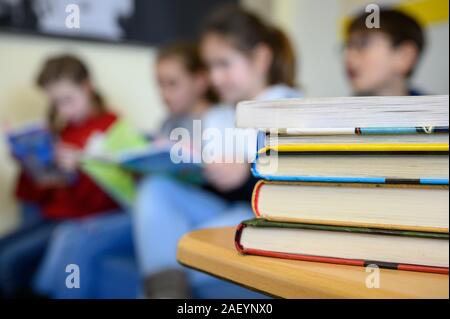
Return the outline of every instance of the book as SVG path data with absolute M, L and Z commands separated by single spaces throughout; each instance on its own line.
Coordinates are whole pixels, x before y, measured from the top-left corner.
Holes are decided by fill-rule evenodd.
M 181 147 L 184 151 L 176 152 L 172 152 L 173 142 L 165 140 L 151 143 L 136 149 L 126 149 L 120 152 L 103 154 L 91 155 L 90 158 L 95 160 L 100 163 L 116 165 L 129 172 L 141 175 L 154 174 L 167 174 L 180 179 L 196 183 L 203 183 L 202 170 L 202 164 L 192 161 L 193 151 L 189 146 L 183 145 Z
M 7 130 L 6 135 L 10 151 L 13 156 L 20 164 L 25 174 L 33 179 L 37 183 L 39 183 L 51 180 L 70 181 L 72 176 L 58 168 L 55 161 L 55 150 L 54 146 L 55 142 L 55 137 L 45 124 L 46 123 L 36 121 L 22 124 Z
M 393 144 L 361 144 L 312 144 L 293 144 L 269 146 L 268 148 L 260 150 L 260 153 L 271 151 L 280 152 L 298 153 L 303 152 L 449 152 L 449 145 L 445 143 L 434 143 L 412 144 L 399 144 L 401 143 Z
M 238 103 L 236 114 L 236 123 L 238 128 L 253 128 L 267 131 L 272 130 L 291 130 L 308 135 L 328 134 L 326 135 L 348 134 L 358 128 L 372 129 L 385 128 L 443 127 L 449 127 L 449 95 L 438 95 L 436 96 L 372 97 L 356 97 L 301 99 L 290 99 L 267 101 L 250 101 Z
M 275 222 L 259 219 L 245 221 L 238 226 L 235 237 L 235 245 L 239 253 L 263 256 L 315 262 L 333 263 L 338 264 L 360 266 L 376 265 L 381 268 L 388 268 L 402 270 L 448 274 L 449 252 L 449 234 L 411 231 L 386 230 L 367 228 L 307 224 L 297 223 Z
M 136 177 L 140 175 L 153 174 L 166 174 L 190 183 L 203 183 L 201 164 L 197 164 L 190 161 L 183 161 L 185 155 L 193 152 L 185 146 L 184 152 L 173 154 L 172 149 L 174 144 L 169 141 L 149 141 L 145 136 L 126 121 L 118 121 L 105 132 L 92 137 L 89 142 L 84 153 L 82 169 L 114 198 L 125 207 L 129 207 L 133 204 L 136 194 Z
M 402 152 L 391 153 L 387 152 L 329 152 L 320 154 L 316 152 L 306 152 L 299 154 L 280 154 L 259 155 L 252 165 L 252 173 L 256 178 L 273 181 L 353 183 L 398 184 L 426 184 L 449 185 L 449 157 L 448 152 L 414 152 L 410 153 Z
M 440 133 L 434 133 L 435 131 L 431 128 L 431 133 L 423 134 L 418 133 L 414 134 L 394 134 L 397 130 L 390 129 L 387 131 L 379 129 L 377 134 L 360 135 L 356 134 L 352 135 L 298 135 L 276 134 L 265 134 L 261 131 L 258 136 L 258 153 L 261 154 L 271 151 L 282 152 L 292 152 L 315 151 L 319 152 L 336 151 L 435 151 L 448 151 L 449 140 L 448 127 L 445 134 L 443 129 Z M 393 133 L 388 135 L 386 132 Z
M 106 160 L 104 159 L 112 158 L 124 152 L 142 150 L 150 145 L 149 141 L 136 129 L 129 123 L 123 120 L 117 120 L 106 132 L 93 135 L 89 140 L 83 154 L 81 170 L 88 175 L 120 204 L 125 207 L 132 207 L 136 194 L 136 184 L 134 174 L 113 161 Z
M 443 233 L 449 233 L 449 192 L 448 185 L 418 185 L 329 183 L 271 182 L 261 180 L 255 186 L 252 198 L 252 205 L 256 217 L 274 221 L 296 222 L 310 224 L 364 227 L 385 229 L 408 230 Z
M 257 155 L 252 167 L 252 174 L 258 178 L 275 181 L 293 181 L 369 183 L 391 183 L 448 184 L 449 172 L 448 133 L 448 128 L 440 128 L 439 133 L 432 129 L 425 133 L 421 130 L 415 128 L 416 134 L 408 134 L 390 135 L 400 130 L 389 130 L 389 134 L 379 134 L 385 130 L 377 130 L 378 134 L 368 136 L 371 140 L 363 140 L 361 136 L 349 135 L 343 135 L 329 136 L 325 135 L 313 136 L 284 135 L 278 137 L 270 136 L 264 132 L 259 133 L 257 139 Z M 387 144 L 373 144 L 374 139 L 380 139 Z M 430 142 L 437 140 L 441 143 L 423 143 Z M 413 143 L 405 143 L 405 138 Z M 398 141 L 404 142 L 399 145 Z
M 236 247 L 240 253 L 301 260 L 363 266 L 373 264 L 387 268 L 448 274 L 449 195 L 448 182 L 449 168 L 448 95 L 415 97 L 361 97 L 241 102 L 237 108 L 237 127 L 258 129 L 256 159 L 252 166 L 252 175 L 261 179 L 254 188 L 252 204 L 256 219 L 243 222 L 236 231 Z
M 110 160 L 117 163 L 123 167 L 134 172 L 142 174 L 159 173 L 163 173 L 180 174 L 180 175 L 197 172 L 202 168 L 201 163 L 194 163 L 190 160 L 183 161 L 183 157 L 180 155 L 172 152 L 173 143 L 166 141 L 168 142 L 161 145 L 153 145 L 145 149 L 134 151 L 124 152 L 120 154 L 115 158 Z M 191 154 L 191 150 L 186 149 L 187 153 Z

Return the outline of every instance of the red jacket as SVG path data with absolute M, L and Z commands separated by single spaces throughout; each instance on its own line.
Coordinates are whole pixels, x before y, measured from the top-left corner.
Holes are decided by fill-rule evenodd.
M 116 209 L 118 208 L 117 203 L 86 175 L 79 171 L 74 182 L 67 186 L 51 188 L 42 188 L 35 184 L 29 177 L 22 173 L 19 178 L 16 190 L 16 197 L 22 201 L 35 203 L 40 207 L 44 216 L 51 219 L 59 219 L 76 218 Z M 77 146 L 81 149 L 85 147 L 88 140 L 95 132 L 101 132 L 105 131 L 117 120 L 117 116 L 111 113 L 102 113 L 87 120 L 83 123 L 75 125 L 68 125 L 61 133 L 59 137 L 62 142 Z

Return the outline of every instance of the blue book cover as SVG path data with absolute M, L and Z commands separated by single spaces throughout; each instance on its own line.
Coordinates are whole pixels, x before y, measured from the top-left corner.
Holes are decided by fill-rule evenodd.
M 150 147 L 146 150 L 140 151 L 135 153 L 123 154 L 117 160 L 118 164 L 123 168 L 138 174 L 168 174 L 180 179 L 195 183 L 203 183 L 203 171 L 201 163 L 196 163 L 191 160 L 185 161 L 179 156 L 171 154 L 171 147 L 169 145 L 162 147 Z
M 449 185 L 449 178 L 430 178 L 417 176 L 417 178 L 390 178 L 386 176 L 360 177 L 354 176 L 350 177 L 346 176 L 318 176 L 300 175 L 292 176 L 286 175 L 264 174 L 258 171 L 257 164 L 258 159 L 268 151 L 270 154 L 270 147 L 268 147 L 267 136 L 267 132 L 259 131 L 257 139 L 257 156 L 252 166 L 251 170 L 254 177 L 269 181 L 294 182 L 318 182 L 341 183 L 359 183 L 382 184 L 415 184 L 438 185 Z M 344 135 L 390 135 L 433 134 L 448 134 L 448 127 L 425 128 L 421 127 L 415 127 L 413 128 L 372 128 L 368 129 L 360 128 L 355 128 L 347 131 Z M 349 156 L 350 152 L 333 152 L 334 155 Z M 327 154 L 327 152 L 315 152 L 316 157 Z M 448 151 L 446 152 L 435 152 L 436 154 L 448 156 Z M 383 152 L 369 152 L 370 155 L 383 154 Z M 395 152 L 384 152 L 384 154 L 389 154 L 395 157 Z M 302 156 L 302 152 L 297 152 L 296 156 Z M 416 154 L 423 154 L 427 152 L 415 152 Z M 283 156 L 281 153 L 276 156 Z M 309 152 L 310 156 L 314 152 Z M 413 152 L 408 154 L 414 154 Z
M 53 135 L 46 126 L 40 123 L 31 123 L 12 130 L 7 132 L 7 141 L 12 155 L 20 164 L 25 173 L 37 182 L 43 181 L 51 176 L 54 178 L 61 178 L 66 179 L 67 177 L 56 165 L 54 157 L 55 153 L 54 144 L 55 140 Z

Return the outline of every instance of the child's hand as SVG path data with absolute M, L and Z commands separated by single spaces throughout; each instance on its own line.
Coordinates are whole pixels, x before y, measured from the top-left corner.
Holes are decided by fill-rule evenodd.
M 55 150 L 55 155 L 56 165 L 64 171 L 70 173 L 74 172 L 78 169 L 81 157 L 81 151 L 77 148 L 71 145 L 64 143 L 57 143 Z
M 37 180 L 36 179 L 36 184 L 42 189 L 55 188 L 64 187 L 68 185 L 67 177 L 62 176 L 61 174 L 48 174 L 41 177 Z
M 238 188 L 244 184 L 249 177 L 250 173 L 250 169 L 249 164 L 245 163 L 222 163 L 220 164 L 209 164 L 205 165 L 204 172 L 205 177 L 208 182 L 215 187 L 220 191 L 226 192 L 231 191 Z

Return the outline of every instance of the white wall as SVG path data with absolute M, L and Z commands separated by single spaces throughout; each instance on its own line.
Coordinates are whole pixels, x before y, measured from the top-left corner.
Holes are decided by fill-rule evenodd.
M 448 22 L 434 25 L 427 29 L 428 47 L 413 79 L 413 83 L 418 87 L 424 89 L 424 92 L 431 94 L 449 94 L 449 26 Z

